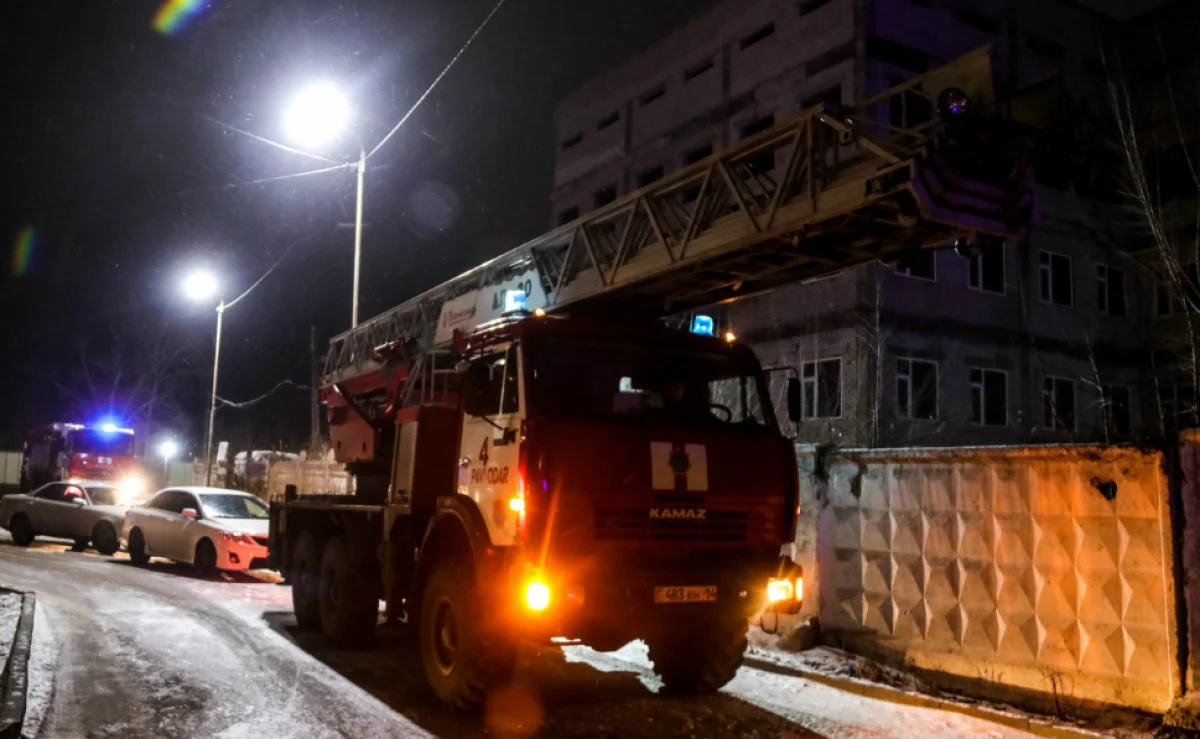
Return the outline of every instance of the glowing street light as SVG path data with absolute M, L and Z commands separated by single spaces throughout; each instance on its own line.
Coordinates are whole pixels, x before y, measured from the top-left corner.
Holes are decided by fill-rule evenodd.
M 223 299 L 219 299 L 217 307 L 217 320 L 214 345 L 214 357 L 212 383 L 205 452 L 205 486 L 211 485 L 212 450 L 217 392 L 220 346 L 224 311 L 227 307 Z M 218 282 L 212 274 L 207 272 L 194 272 L 185 277 L 183 284 L 184 294 L 190 299 L 197 302 L 208 302 L 216 296 L 219 290 Z
M 285 123 L 288 136 L 300 146 L 309 150 L 318 150 L 330 144 L 344 133 L 352 118 L 350 105 L 344 94 L 330 81 L 320 81 L 306 88 L 297 95 L 285 112 Z
M 314 84 L 300 92 L 285 112 L 285 124 L 289 137 L 302 147 L 310 150 L 324 146 L 343 135 L 351 123 L 352 115 L 349 101 L 338 88 L 328 81 L 323 81 Z M 357 186 L 351 328 L 358 326 L 359 287 L 361 256 L 363 200 L 367 153 L 359 142 L 360 156 L 356 165 L 357 173 Z
M 178 446 L 175 441 L 169 439 L 163 441 L 159 446 L 159 454 L 163 457 L 164 462 L 168 462 L 175 457 L 178 452 Z

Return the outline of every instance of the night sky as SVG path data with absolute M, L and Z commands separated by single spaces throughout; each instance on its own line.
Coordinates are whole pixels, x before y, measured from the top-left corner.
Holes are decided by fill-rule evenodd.
M 353 173 L 340 172 L 253 186 L 224 186 L 323 166 L 223 129 L 206 118 L 282 140 L 282 111 L 291 94 L 314 77 L 343 83 L 357 110 L 357 134 L 370 149 L 420 95 L 491 7 L 493 0 L 397 0 L 250 2 L 215 0 L 173 36 L 150 27 L 158 3 L 127 0 L 4 2 L 0 23 L 6 149 L 0 217 L 0 449 L 14 447 L 29 426 L 112 409 L 125 416 L 136 403 L 110 390 L 132 385 L 131 396 L 159 377 L 168 397 L 156 416 L 194 445 L 202 429 L 210 367 L 214 311 L 185 303 L 177 285 L 191 266 L 211 267 L 225 281 L 226 298 L 239 294 L 286 253 L 286 257 L 252 294 L 226 314 L 220 395 L 237 401 L 257 396 L 285 378 L 307 383 L 309 325 L 316 325 L 321 340 L 348 327 L 352 244 L 354 197 Z M 711 3 L 686 0 L 578 2 L 510 0 L 417 114 L 374 160 L 367 179 L 362 316 L 366 318 L 544 230 L 548 222 L 554 142 L 550 125 L 554 103 L 591 76 L 642 48 Z M 307 393 L 286 388 L 252 409 L 219 411 L 218 432 L 252 434 L 258 444 L 307 438 Z M 324 154 L 341 159 L 358 154 L 350 137 Z M 144 369 L 155 359 L 167 365 L 160 374 Z

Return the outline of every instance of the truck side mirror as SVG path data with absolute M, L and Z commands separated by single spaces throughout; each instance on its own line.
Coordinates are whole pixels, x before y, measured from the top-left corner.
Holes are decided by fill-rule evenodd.
M 793 423 L 797 423 L 801 420 L 802 414 L 802 388 L 800 380 L 795 377 L 790 377 L 787 382 L 786 392 L 787 408 L 789 418 Z

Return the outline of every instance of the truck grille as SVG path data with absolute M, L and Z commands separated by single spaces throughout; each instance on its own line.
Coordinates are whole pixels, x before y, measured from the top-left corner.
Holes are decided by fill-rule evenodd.
M 649 508 L 630 508 L 626 509 L 597 509 L 595 513 L 594 535 L 595 541 L 652 541 L 675 542 L 746 542 L 750 518 L 749 511 L 722 511 L 706 510 L 704 519 L 687 519 L 652 518 Z

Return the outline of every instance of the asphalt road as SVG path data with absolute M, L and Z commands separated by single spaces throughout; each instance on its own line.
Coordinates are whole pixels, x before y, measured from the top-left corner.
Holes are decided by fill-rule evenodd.
M 658 683 L 639 643 L 608 655 L 580 647 L 524 649 L 515 683 L 495 695 L 484 716 L 463 716 L 441 709 L 421 680 L 418 661 L 401 630 L 382 630 L 375 650 L 357 651 L 330 649 L 317 635 L 297 632 L 290 612 L 290 591 L 265 572 L 203 580 L 187 568 L 156 561 L 143 570 L 122 559 L 68 551 L 65 545 L 40 542 L 23 550 L 0 534 L 0 584 L 37 591 L 38 608 L 31 673 L 33 696 L 27 737 L 397 737 L 416 736 L 479 737 L 886 737 L 1023 736 L 997 725 L 956 715 L 872 701 L 796 677 L 744 668 L 724 692 L 690 699 L 658 697 Z

